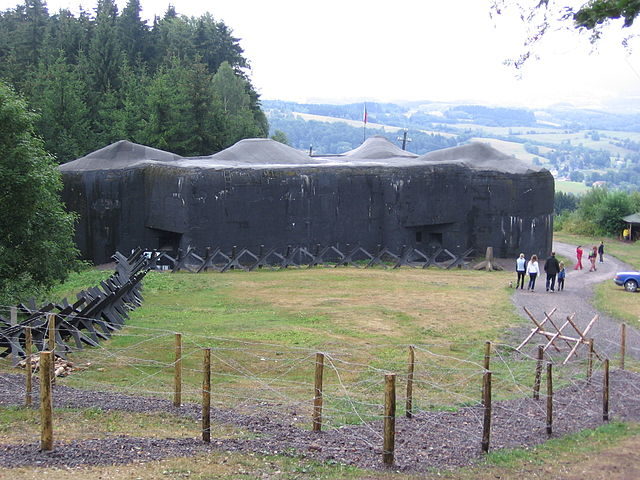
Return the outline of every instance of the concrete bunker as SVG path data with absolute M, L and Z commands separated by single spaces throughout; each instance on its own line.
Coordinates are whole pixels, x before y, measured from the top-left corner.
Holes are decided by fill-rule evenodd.
M 220 247 L 229 250 L 235 245 L 246 248 L 327 245 L 359 245 L 375 251 L 378 244 L 397 251 L 406 245 L 426 250 L 440 246 L 457 253 L 472 247 L 481 253 L 491 245 L 498 256 L 513 256 L 523 252 L 545 255 L 551 250 L 554 182 L 551 174 L 479 142 L 416 156 L 402 150 L 381 137 L 371 137 L 357 148 L 342 155 L 314 157 L 269 139 L 247 139 L 211 156 L 186 158 L 123 140 L 60 167 L 64 183 L 63 198 L 69 209 L 79 214 L 76 240 L 84 258 L 104 264 L 116 250 L 127 251 L 138 246 L 148 249 L 163 249 Z

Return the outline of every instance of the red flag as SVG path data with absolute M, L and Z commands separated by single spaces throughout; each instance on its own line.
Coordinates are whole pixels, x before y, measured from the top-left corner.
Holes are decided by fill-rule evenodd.
M 365 103 L 364 109 L 363 120 L 364 124 L 366 124 L 368 119 L 366 104 Z

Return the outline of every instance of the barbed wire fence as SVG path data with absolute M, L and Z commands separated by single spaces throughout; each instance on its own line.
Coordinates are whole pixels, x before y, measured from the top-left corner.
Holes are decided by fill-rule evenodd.
M 409 439 L 443 436 L 464 439 L 469 449 L 478 453 L 488 441 L 497 448 L 525 446 L 527 436 L 543 440 L 549 427 L 554 434 L 567 433 L 578 427 L 593 427 L 605 421 L 605 367 L 609 362 L 612 373 L 606 418 L 622 418 L 640 414 L 638 376 L 629 370 L 629 358 L 640 358 L 640 340 L 635 330 L 627 330 L 625 344 L 605 339 L 600 351 L 619 352 L 611 355 L 590 355 L 583 345 L 565 366 L 561 364 L 567 352 L 545 351 L 541 370 L 536 344 L 520 351 L 511 345 L 491 342 L 487 361 L 486 345 L 453 343 L 328 346 L 321 351 L 311 348 L 192 334 L 179 336 L 170 330 L 126 326 L 117 345 L 98 345 L 90 351 L 78 352 L 75 372 L 52 389 L 56 407 L 89 408 L 94 404 L 106 409 L 99 392 L 86 396 L 65 394 L 66 384 L 104 393 L 109 408 L 126 410 L 140 397 L 161 399 L 153 408 L 187 415 L 201 421 L 198 403 L 203 397 L 203 352 L 211 352 L 211 419 L 241 428 L 256 425 L 275 437 L 293 428 L 311 447 L 321 441 L 321 454 L 341 458 L 347 448 L 362 449 L 371 455 L 390 454 L 384 425 L 390 417 L 402 423 L 402 432 L 396 432 L 395 461 L 407 453 Z M 3 375 L 0 403 L 17 405 L 24 404 L 26 376 Z M 333 444 L 324 436 L 310 436 L 318 413 L 318 395 L 321 391 L 320 430 L 344 437 L 342 443 Z M 395 408 L 391 416 L 385 403 L 388 374 L 395 374 Z M 322 384 L 317 386 L 318 354 L 322 355 Z M 553 369 L 552 390 L 547 390 L 549 365 Z M 491 377 L 491 397 L 487 399 L 487 372 Z M 204 435 L 206 428 L 194 428 L 191 435 Z M 536 382 L 541 385 L 537 401 L 533 399 Z M 142 349 L 154 352 L 153 357 L 139 355 Z M 491 439 L 486 441 L 488 411 Z M 40 392 L 35 381 L 34 397 Z M 625 356 L 628 365 L 622 370 Z M 549 418 L 549 397 L 552 410 Z

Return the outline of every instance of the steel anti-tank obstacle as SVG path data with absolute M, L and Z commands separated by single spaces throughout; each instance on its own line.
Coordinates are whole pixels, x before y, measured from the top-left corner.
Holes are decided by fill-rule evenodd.
M 20 304 L 16 308 L 22 319 L 14 325 L 0 314 L 0 357 L 11 356 L 14 364 L 27 355 L 24 349 L 25 341 L 25 328 L 30 327 L 34 347 L 39 351 L 46 350 L 46 341 L 48 337 L 49 317 L 55 322 L 56 355 L 63 357 L 70 352 L 87 346 L 97 346 L 101 340 L 107 340 L 115 330 L 121 329 L 128 317 L 128 312 L 142 305 L 141 281 L 150 269 L 150 259 L 145 256 L 141 249 L 135 249 L 128 258 L 118 252 L 112 257 L 116 261 L 115 272 L 98 286 L 83 290 L 77 294 L 77 300 L 70 304 L 66 298 L 60 304 L 48 303 L 38 308 L 32 300 L 28 305 Z

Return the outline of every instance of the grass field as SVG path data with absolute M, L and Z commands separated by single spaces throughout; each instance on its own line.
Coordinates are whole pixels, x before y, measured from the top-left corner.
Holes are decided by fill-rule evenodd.
M 73 356 L 81 364 L 91 363 L 91 368 L 68 379 L 69 385 L 110 387 L 170 397 L 173 375 L 174 331 L 183 335 L 185 396 L 189 399 L 198 401 L 202 347 L 212 347 L 218 375 L 214 375 L 218 396 L 214 399 L 224 405 L 241 405 L 255 401 L 297 401 L 307 397 L 317 351 L 326 352 L 333 370 L 326 375 L 336 391 L 348 389 L 347 384 L 358 385 L 346 398 L 342 395 L 335 398 L 336 423 L 351 423 L 360 419 L 344 413 L 344 406 L 354 399 L 364 402 L 381 383 L 383 370 L 405 371 L 408 344 L 419 344 L 418 361 L 438 365 L 451 364 L 451 358 L 480 361 L 485 340 L 497 341 L 508 327 L 519 321 L 509 300 L 509 274 L 468 271 L 348 269 L 325 269 L 198 274 L 150 273 L 145 280 L 145 306 L 133 313 L 126 329 L 111 340 L 106 350 L 86 350 Z M 85 275 L 88 283 L 95 282 L 95 272 L 90 271 L 70 279 L 76 291 Z M 440 391 L 430 396 L 431 404 L 447 404 L 453 400 Z M 462 384 L 457 392 L 464 399 L 476 386 Z M 279 379 L 267 389 L 260 388 L 270 375 Z M 450 380 L 470 374 L 467 369 L 461 368 Z M 61 297 L 72 294 L 61 289 L 56 293 Z
M 421 382 L 417 374 L 417 390 L 429 400 L 417 400 L 419 408 L 443 408 L 477 398 L 479 386 L 473 380 L 486 340 L 501 342 L 507 329 L 521 321 L 510 303 L 509 272 L 418 270 L 317 269 L 301 270 L 191 274 L 150 273 L 145 280 L 145 305 L 132 313 L 125 329 L 96 349 L 88 349 L 73 355 L 73 361 L 87 369 L 59 381 L 80 388 L 110 389 L 157 396 L 171 397 L 174 331 L 183 333 L 185 400 L 199 400 L 201 348 L 214 348 L 214 400 L 218 405 L 250 409 L 253 402 L 295 403 L 308 399 L 313 376 L 314 354 L 318 350 L 328 353 L 327 392 L 347 391 L 347 406 L 344 396 L 327 397 L 327 418 L 336 425 L 361 421 L 368 411 L 365 404 L 380 403 L 383 372 L 406 370 L 406 345 L 418 344 L 416 353 L 418 370 L 438 371 Z M 11 478 L 110 478 L 177 478 L 276 478 L 280 479 L 319 478 L 389 479 L 446 478 L 467 479 L 559 478 L 558 473 L 572 473 L 577 479 L 585 464 L 597 470 L 602 466 L 594 452 L 601 452 L 603 459 L 617 451 L 634 452 L 640 443 L 640 434 L 636 426 L 618 424 L 563 439 L 533 449 L 499 452 L 488 456 L 486 464 L 475 468 L 416 476 L 392 472 L 369 472 L 347 466 L 315 463 L 294 457 L 220 453 L 183 459 L 172 459 L 140 465 L 62 470 L 35 467 L 11 470 Z M 57 440 L 130 435 L 177 437 L 197 435 L 197 425 L 171 415 L 110 413 L 89 409 L 80 410 L 56 409 Z M 18 408 L 0 408 L 0 444 L 33 441 L 39 419 L 33 412 Z M 56 298 L 71 297 L 81 288 L 95 284 L 110 273 L 90 270 L 75 275 L 55 292 Z M 495 377 L 521 378 L 529 385 L 531 371 L 520 371 L 521 366 L 506 354 L 502 364 L 495 363 Z M 242 431 L 214 425 L 214 437 L 246 435 Z M 447 385 L 449 390 L 439 394 L 428 389 L 428 384 Z M 496 383 L 496 395 L 509 396 L 508 386 Z M 301 417 L 308 418 L 310 405 L 299 404 Z M 89 427 L 93 420 L 100 418 L 98 427 Z M 358 416 L 344 413 L 360 409 Z M 11 370 L 5 360 L 1 368 Z
M 586 186 L 584 183 L 580 182 L 565 181 L 561 181 L 555 180 L 555 190 L 560 192 L 577 194 L 581 194 L 585 193 L 589 191 L 591 187 Z
M 603 150 L 608 152 L 612 155 L 620 154 L 622 157 L 633 152 L 629 150 L 610 143 L 612 138 L 603 137 L 599 140 L 592 140 L 586 131 L 582 131 L 573 133 L 567 133 L 560 131 L 550 132 L 531 134 L 522 134 L 517 137 L 539 143 L 555 145 L 559 145 L 563 142 L 569 141 L 574 146 L 581 146 L 595 150 Z M 632 135 L 627 135 L 621 138 L 628 138 Z M 607 134 L 610 132 L 603 132 Z

